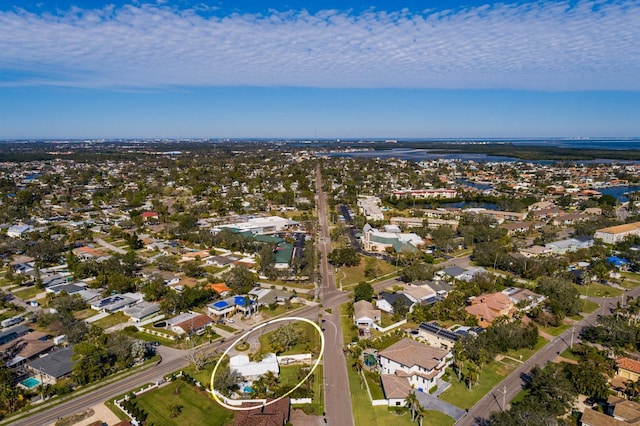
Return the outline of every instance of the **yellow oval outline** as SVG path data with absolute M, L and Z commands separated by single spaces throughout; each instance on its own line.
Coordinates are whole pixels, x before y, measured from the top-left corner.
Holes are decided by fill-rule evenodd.
M 212 372 L 210 385 L 212 397 L 217 403 L 226 408 L 235 411 L 246 411 L 268 406 L 275 403 L 288 396 L 303 384 L 316 370 L 323 356 L 325 345 L 325 339 L 322 330 L 318 324 L 306 318 L 298 317 L 285 317 L 268 321 L 251 329 L 242 335 L 227 348 L 217 362 Z M 250 334 L 268 325 L 284 321 L 300 321 L 305 322 L 313 326 L 319 334 L 321 342 L 321 347 L 320 352 L 316 361 L 312 368 L 309 372 L 298 384 L 285 394 L 278 398 L 260 405 L 254 405 L 249 407 L 233 406 L 226 403 L 217 396 L 214 386 L 215 375 L 224 357 L 228 355 L 229 351 Z

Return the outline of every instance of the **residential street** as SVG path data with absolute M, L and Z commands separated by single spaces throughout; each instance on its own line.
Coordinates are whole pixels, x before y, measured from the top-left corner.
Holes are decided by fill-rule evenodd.
M 513 371 L 510 375 L 495 386 L 492 391 L 475 404 L 463 418 L 458 421 L 456 425 L 465 426 L 476 425 L 479 419 L 488 418 L 491 412 L 503 409 L 503 400 L 508 404 L 520 391 L 524 383 L 523 377 L 536 365 L 541 366 L 554 359 L 570 346 L 573 329 L 571 328 L 555 338 L 539 351 Z M 574 343 L 578 341 L 578 337 L 583 328 L 594 323 L 603 312 L 602 308 L 588 315 L 582 320 L 575 324 Z M 617 302 L 621 301 L 621 297 L 613 298 L 591 298 L 604 307 L 604 314 L 608 313 L 611 308 L 615 307 Z M 640 295 L 640 286 L 626 293 L 626 297 L 632 296 L 636 297 Z M 503 394 L 506 386 L 506 395 Z
M 342 334 L 340 320 L 340 313 L 335 301 L 342 300 L 346 301 L 346 297 L 343 293 L 336 289 L 333 268 L 328 262 L 328 255 L 331 249 L 327 213 L 326 195 L 322 189 L 322 178 L 319 166 L 316 172 L 316 188 L 318 207 L 318 213 L 320 225 L 320 237 L 318 244 L 321 255 L 321 267 L 322 283 L 320 297 L 324 309 L 331 307 L 333 313 L 323 316 L 326 342 L 324 359 L 325 418 L 328 425 L 349 426 L 354 424 L 345 358 L 343 350 Z

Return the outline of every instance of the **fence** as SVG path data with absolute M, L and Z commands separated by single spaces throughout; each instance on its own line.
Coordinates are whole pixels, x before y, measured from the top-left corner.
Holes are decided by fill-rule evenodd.
M 373 328 L 380 332 L 384 333 L 398 327 L 407 323 L 407 318 L 403 320 L 399 321 L 385 328 L 383 328 L 374 323 L 373 324 Z

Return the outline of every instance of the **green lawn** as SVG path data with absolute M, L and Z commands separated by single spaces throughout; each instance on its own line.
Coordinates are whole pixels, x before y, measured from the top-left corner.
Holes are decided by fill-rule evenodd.
M 574 354 L 571 348 L 566 348 L 560 355 L 561 357 L 578 362 L 580 359 L 579 357 Z M 577 348 L 578 346 L 579 345 L 574 345 L 574 348 Z
M 352 267 L 340 267 L 335 276 L 336 285 L 339 286 L 341 282 L 343 287 L 348 287 L 357 285 L 360 281 L 367 281 L 371 278 L 366 278 L 364 273 L 367 257 L 361 255 L 361 261 L 359 265 Z M 394 272 L 396 269 L 395 265 L 391 265 L 388 263 L 379 259 L 374 259 L 379 271 L 380 276 Z
M 412 423 L 410 414 L 407 410 L 402 416 L 391 412 L 387 406 L 372 406 L 366 388 L 361 388 L 359 379 L 357 374 L 349 364 L 347 367 L 354 421 L 356 426 L 413 426 L 418 423 Z M 454 420 L 440 412 L 434 411 L 426 411 L 424 415 L 423 426 L 450 426 L 454 424 Z
M 635 273 L 631 272 L 621 272 L 621 274 L 623 278 L 620 283 L 621 286 L 627 289 L 631 289 L 636 287 L 640 285 L 640 274 Z
M 211 398 L 205 392 L 201 391 L 181 380 L 177 380 L 164 387 L 144 394 L 136 399 L 138 405 L 148 413 L 147 424 L 167 426 L 196 425 L 207 425 L 216 426 L 229 425 L 233 423 L 233 413 L 221 407 Z M 174 404 L 182 405 L 182 413 L 175 418 L 170 416 L 170 407 Z
M 86 308 L 88 309 L 78 310 L 80 311 L 74 311 L 73 314 L 75 319 L 82 320 L 88 318 L 97 314 L 98 312 L 90 308 Z
M 546 327 L 538 326 L 540 330 L 552 336 L 558 336 L 568 329 L 571 326 L 568 324 L 561 324 L 560 326 L 554 327 Z
M 574 287 L 579 291 L 581 295 L 584 295 L 592 297 L 616 297 L 620 296 L 624 292 L 622 290 L 598 283 L 592 283 L 588 285 L 580 285 L 574 284 Z
M 31 299 L 35 297 L 38 294 L 44 291 L 44 290 L 36 288 L 35 286 L 29 286 L 31 287 L 26 287 L 22 289 L 13 291 L 14 295 L 24 300 Z
M 365 372 L 364 374 L 368 384 L 369 390 L 374 400 L 380 399 L 384 399 L 384 394 L 382 389 L 380 385 L 376 380 L 376 374 L 374 373 Z
M 322 394 L 323 390 L 323 372 L 322 365 L 319 365 L 314 374 L 309 380 L 312 380 L 313 400 L 312 405 L 315 405 L 315 414 L 321 414 L 324 410 Z M 279 384 L 284 384 L 295 385 L 299 383 L 298 374 L 303 365 L 297 365 L 283 366 L 280 366 Z
M 483 368 L 480 375 L 479 384 L 475 385 L 470 392 L 464 382 L 458 382 L 454 372 L 450 370 L 451 383 L 451 387 L 444 392 L 440 398 L 445 401 L 464 409 L 470 408 L 494 387 L 499 382 L 515 369 L 516 363 L 512 363 L 506 365 L 493 361 Z
M 238 330 L 228 325 L 224 324 L 215 324 L 215 327 L 219 328 L 230 333 L 234 333 L 238 331 Z
M 598 304 L 592 301 L 587 300 L 583 300 L 583 305 L 582 312 L 589 313 L 591 313 L 595 311 L 599 308 Z
M 266 318 L 271 318 L 276 317 L 285 313 L 292 311 L 301 307 L 301 304 L 296 303 L 292 303 L 289 307 L 282 305 L 278 305 L 273 311 L 267 307 L 260 310 L 260 313 Z
M 121 323 L 127 322 L 129 317 L 126 317 L 122 311 L 120 311 L 92 323 L 92 324 L 100 327 L 104 330 Z
M 317 330 L 311 324 L 300 322 L 296 322 L 291 324 L 302 333 L 304 337 L 299 343 L 287 350 L 279 354 L 280 355 L 307 353 L 310 351 L 319 351 L 320 341 L 320 337 Z M 261 346 L 260 352 L 264 353 L 275 352 L 271 347 L 269 340 L 269 336 L 274 332 L 270 332 L 260 336 L 259 338 Z
M 517 350 L 510 350 L 504 355 L 520 360 L 525 361 L 547 344 L 549 342 L 541 336 L 538 336 L 538 339 L 534 349 L 525 348 Z
M 215 363 L 211 362 L 199 371 L 197 373 L 191 364 L 182 370 L 208 388 L 210 388 L 211 382 L 211 376 Z
M 354 322 L 353 317 L 347 315 L 347 305 L 346 303 L 340 306 L 340 314 L 341 326 L 343 337 L 343 345 L 345 346 L 353 341 L 357 341 L 358 333 L 357 328 L 353 328 Z

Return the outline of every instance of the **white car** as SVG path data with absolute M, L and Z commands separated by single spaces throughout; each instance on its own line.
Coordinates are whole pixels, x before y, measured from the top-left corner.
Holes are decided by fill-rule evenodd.
M 229 323 L 233 323 L 235 322 L 233 318 L 229 318 L 225 320 L 227 321 L 225 322 Z

